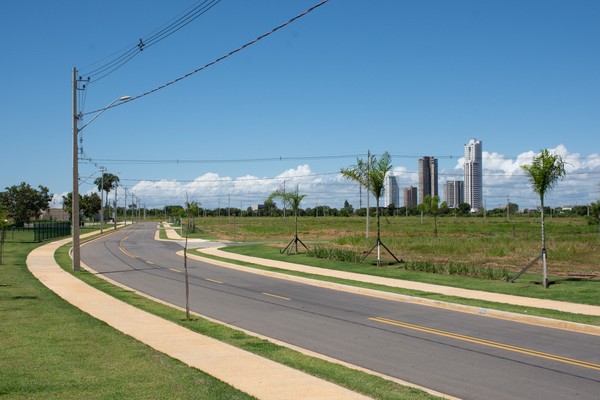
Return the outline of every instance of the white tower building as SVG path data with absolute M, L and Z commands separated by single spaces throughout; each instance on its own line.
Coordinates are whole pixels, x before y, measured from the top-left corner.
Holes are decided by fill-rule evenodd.
M 483 208 L 482 191 L 482 142 L 472 138 L 465 146 L 464 182 L 464 190 L 465 192 L 464 201 L 471 205 L 471 209 L 475 212 Z

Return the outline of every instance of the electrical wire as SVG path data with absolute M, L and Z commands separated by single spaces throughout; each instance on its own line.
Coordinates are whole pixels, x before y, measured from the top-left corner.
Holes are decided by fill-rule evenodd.
M 94 63 L 87 67 L 82 68 L 78 73 L 89 78 L 89 84 L 95 83 L 111 74 L 123 66 L 145 49 L 154 45 L 165 39 L 180 30 L 217 5 L 222 0 L 202 0 L 184 11 L 182 16 L 169 24 L 164 25 L 156 30 L 147 37 L 138 39 L 139 41 L 126 47 L 122 50 L 112 54 L 117 56 L 96 68 L 88 71 L 88 68 L 99 63 Z M 111 56 L 105 58 L 110 58 Z
M 331 0 L 324 0 L 319 3 L 294 17 L 288 21 L 280 25 L 268 32 L 216 59 L 195 70 L 153 89 L 133 97 L 128 100 L 114 104 L 105 108 L 106 109 L 114 108 L 131 102 L 157 92 L 194 75 L 226 59 L 243 50 L 278 31 L 310 13 L 320 7 L 329 2 Z M 81 115 L 93 114 L 99 112 L 103 109 L 89 112 Z

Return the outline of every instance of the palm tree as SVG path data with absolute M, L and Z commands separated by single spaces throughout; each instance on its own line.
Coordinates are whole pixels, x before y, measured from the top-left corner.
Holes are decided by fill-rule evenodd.
M 101 176 L 95 179 L 94 182 L 100 192 L 106 192 L 106 198 L 104 210 L 108 209 L 108 196 L 111 191 L 117 187 L 120 181 L 119 177 L 111 173 L 103 172 Z
M 295 235 L 291 242 L 280 252 L 282 253 L 287 250 L 289 256 L 292 244 L 294 244 L 295 250 L 295 254 L 298 254 L 298 243 L 305 247 L 304 248 L 308 250 L 307 246 L 299 239 L 298 234 L 298 213 L 300 206 L 301 201 L 307 196 L 304 194 L 299 194 L 297 185 L 295 192 L 286 192 L 285 189 L 281 188 L 275 191 L 268 197 L 267 202 L 271 202 L 277 199 L 281 199 L 285 206 L 289 206 L 294 213 L 295 219 Z
M 522 165 L 522 168 L 528 177 L 534 192 L 538 194 L 540 199 L 541 215 L 541 229 L 542 251 L 541 255 L 543 268 L 543 284 L 546 289 L 548 286 L 546 259 L 545 226 L 544 215 L 544 198 L 547 191 L 551 189 L 557 184 L 558 180 L 564 178 L 565 174 L 565 164 L 561 156 L 550 153 L 548 149 L 544 149 L 538 156 L 534 156 L 531 164 Z
M 370 155 L 368 160 L 357 159 L 357 164 L 348 168 L 342 168 L 340 172 L 343 177 L 356 182 L 365 187 L 373 194 L 376 200 L 377 234 L 376 244 L 369 251 L 365 256 L 363 260 L 370 254 L 373 249 L 377 248 L 377 265 L 381 266 L 381 254 L 380 247 L 384 247 L 392 256 L 397 262 L 401 262 L 382 242 L 380 236 L 380 220 L 379 203 L 384 191 L 386 175 L 392 170 L 391 157 L 388 152 L 384 152 L 379 160 L 373 155 Z

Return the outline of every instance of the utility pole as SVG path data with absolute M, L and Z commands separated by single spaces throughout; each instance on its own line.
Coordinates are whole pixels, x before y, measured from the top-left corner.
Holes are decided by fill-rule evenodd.
M 78 145 L 78 120 L 79 118 L 77 108 L 77 84 L 76 69 L 74 66 L 72 74 L 73 83 L 72 94 L 72 110 L 73 114 L 72 129 L 72 149 L 73 153 L 72 158 L 72 183 L 73 187 L 72 194 L 72 267 L 73 271 L 80 271 L 80 237 L 79 214 L 79 191 L 78 154 L 79 150 Z
M 100 219 L 101 229 L 101 234 L 103 233 L 104 219 L 104 170 L 105 172 L 104 167 L 101 167 L 100 170 L 102 175 L 101 178 L 101 212 Z M 108 198 L 107 201 L 108 203 Z
M 117 193 L 118 189 L 118 185 L 115 186 L 114 206 L 115 210 L 114 211 L 114 230 L 118 229 L 117 228 L 118 214 L 118 206 L 117 197 L 118 199 Z
M 368 150 L 367 159 L 367 185 L 366 190 L 366 207 L 367 211 L 366 218 L 366 237 L 368 240 L 369 236 L 369 230 L 370 224 L 369 220 L 370 216 L 370 208 L 369 204 L 370 190 L 370 171 L 371 157 L 370 150 Z
M 127 187 L 124 187 L 124 222 L 124 226 L 128 225 L 127 224 Z

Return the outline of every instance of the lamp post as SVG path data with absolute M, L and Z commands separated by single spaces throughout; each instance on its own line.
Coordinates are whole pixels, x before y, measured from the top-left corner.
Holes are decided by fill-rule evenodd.
M 78 140 L 79 132 L 89 125 L 94 120 L 111 106 L 118 101 L 126 101 L 132 98 L 129 96 L 124 96 L 114 100 L 99 112 L 86 124 L 79 129 L 78 122 L 81 117 L 78 113 L 77 106 L 77 70 L 73 67 L 73 85 L 72 92 L 73 102 L 72 106 L 73 112 L 72 131 L 73 129 L 72 146 L 73 155 L 72 160 L 72 183 L 73 187 L 72 194 L 72 266 L 73 271 L 80 271 L 80 236 L 79 183 L 78 158 L 79 149 L 78 148 Z

